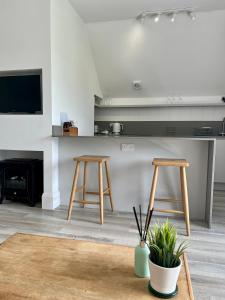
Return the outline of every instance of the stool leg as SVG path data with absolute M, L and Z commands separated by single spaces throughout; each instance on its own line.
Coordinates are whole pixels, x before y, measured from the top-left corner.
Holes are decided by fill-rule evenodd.
M 98 166 L 99 172 L 98 171 L 99 179 L 98 177 L 99 181 L 99 197 L 100 213 L 100 223 L 103 224 L 104 222 L 104 216 L 103 199 L 103 179 L 102 166 L 102 162 L 99 162 Z
M 185 220 L 186 226 L 187 236 L 190 236 L 190 228 L 189 211 L 188 195 L 187 184 L 186 171 L 185 167 L 180 167 L 180 171 L 181 187 L 182 196 L 184 209 Z
M 158 175 L 159 167 L 157 166 L 155 166 L 154 171 L 153 179 L 151 188 L 150 199 L 149 203 L 150 205 L 150 210 L 152 210 L 154 206 L 154 202 L 156 190 L 157 183 L 158 179 Z
M 79 173 L 80 166 L 80 162 L 79 161 L 76 163 L 76 167 L 73 181 L 72 188 L 71 192 L 70 201 L 68 212 L 68 215 L 67 220 L 70 220 L 71 219 L 71 215 L 73 206 L 73 202 L 75 199 L 75 195 L 77 186 L 77 182 Z
M 109 195 L 111 208 L 112 212 L 114 209 L 112 197 L 111 186 L 111 180 L 110 176 L 109 165 L 108 161 L 105 161 L 106 178 L 107 180 L 107 186 L 109 189 Z
M 86 192 L 87 176 L 87 164 L 89 163 L 85 162 L 84 163 L 83 179 L 83 198 L 82 198 L 84 202 L 85 198 Z M 83 204 L 83 207 L 85 207 L 85 204 Z

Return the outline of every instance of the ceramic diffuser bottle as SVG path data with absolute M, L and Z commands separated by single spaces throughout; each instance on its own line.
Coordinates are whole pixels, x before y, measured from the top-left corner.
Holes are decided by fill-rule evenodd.
M 135 251 L 135 274 L 139 277 L 143 277 L 141 278 L 148 277 L 148 278 L 150 277 L 149 266 L 149 256 L 150 252 L 148 247 L 144 241 L 142 240 L 138 246 L 136 246 Z
M 142 216 L 141 205 L 139 205 L 139 210 L 140 220 L 138 220 L 138 218 L 135 207 L 133 207 L 134 214 L 138 231 L 140 237 L 140 241 L 139 245 L 135 248 L 135 274 L 139 277 L 143 278 L 147 277 L 149 278 L 150 277 L 149 264 L 149 256 L 150 252 L 149 248 L 146 243 L 147 234 L 151 219 L 153 211 L 153 207 L 151 210 L 149 205 L 148 207 L 144 228 L 142 225 Z

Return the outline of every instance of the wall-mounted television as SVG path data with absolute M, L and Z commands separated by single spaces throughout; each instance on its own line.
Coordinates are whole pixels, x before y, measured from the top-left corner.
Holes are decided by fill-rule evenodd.
M 43 114 L 42 93 L 42 70 L 26 70 L 24 71 L 20 71 L 0 72 L 0 114 Z

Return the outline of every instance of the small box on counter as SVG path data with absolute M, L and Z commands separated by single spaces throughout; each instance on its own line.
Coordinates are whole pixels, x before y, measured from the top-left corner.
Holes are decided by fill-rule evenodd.
M 66 136 L 78 136 L 78 128 L 74 126 L 75 122 L 73 121 L 67 121 L 69 122 L 64 122 L 63 125 L 63 135 Z
M 78 136 L 78 128 L 76 127 L 69 127 L 67 128 L 63 128 L 63 135 L 66 136 Z

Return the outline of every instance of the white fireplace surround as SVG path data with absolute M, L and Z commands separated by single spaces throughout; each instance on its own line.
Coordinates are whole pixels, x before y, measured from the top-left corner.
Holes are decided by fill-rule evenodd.
M 94 93 L 101 94 L 85 26 L 82 20 L 77 14 L 68 0 L 22 0 L 18 1 L 12 0 L 0 0 L 1 7 L 0 14 L 0 55 L 1 59 L 0 66 L 0 72 L 18 70 L 32 70 L 41 69 L 43 82 L 43 115 L 0 115 L 0 150 L 37 151 L 42 151 L 44 159 L 44 193 L 42 199 L 42 209 L 53 209 L 60 205 L 59 181 L 58 176 L 58 141 L 52 137 L 52 123 L 59 124 L 60 120 L 60 112 L 69 112 L 70 119 L 79 121 L 80 134 L 85 135 L 93 134 L 94 118 L 94 109 L 91 105 Z M 85 118 L 81 117 L 85 114 Z

